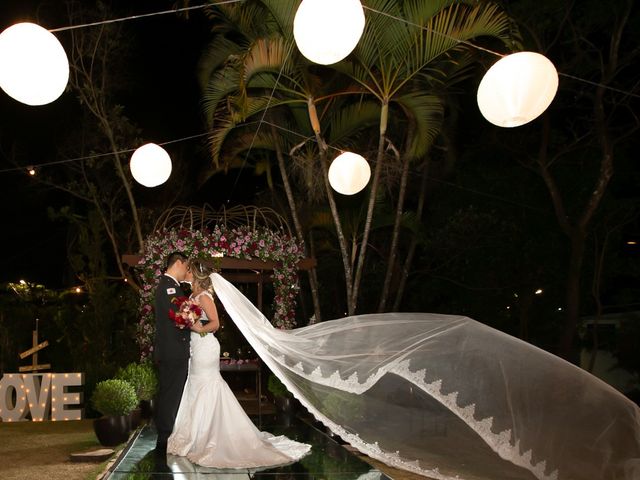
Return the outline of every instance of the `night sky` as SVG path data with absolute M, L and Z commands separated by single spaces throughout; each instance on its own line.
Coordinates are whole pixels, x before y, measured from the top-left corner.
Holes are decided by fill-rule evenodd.
M 56 140 L 65 135 L 70 119 L 79 110 L 73 92 L 68 91 L 49 106 L 31 107 L 21 104 L 0 91 L 0 190 L 2 194 L 3 244 L 5 251 L 3 266 L 0 270 L 0 282 L 16 281 L 22 278 L 55 288 L 76 284 L 67 267 L 67 224 L 48 220 L 47 207 L 59 208 L 69 202 L 68 196 L 52 188 L 44 188 L 22 170 L 6 171 L 20 165 L 35 165 L 60 159 L 56 151 Z M 210 27 L 201 10 L 190 12 L 188 20 L 176 13 L 126 21 L 121 23 L 131 37 L 131 61 L 129 74 L 133 80 L 131 89 L 121 99 L 127 116 L 140 126 L 144 139 L 159 143 L 204 132 L 199 109 L 200 93 L 196 82 L 195 71 L 197 60 L 208 38 Z M 57 28 L 69 25 L 63 0 L 3 0 L 0 12 L 0 31 L 19 21 L 32 21 L 46 28 Z M 248 196 L 259 188 L 251 185 L 256 179 L 246 176 L 225 178 L 203 190 L 194 192 L 191 204 L 250 203 Z M 173 0 L 118 0 L 113 2 L 114 18 L 118 18 L 172 9 L 177 3 Z M 202 150 L 202 141 L 194 140 L 180 145 L 192 150 L 194 157 Z M 138 190 L 137 195 L 171 195 L 166 189 L 159 188 L 150 193 Z M 68 32 L 58 32 L 57 36 L 65 47 L 69 44 Z
M 0 272 L 0 282 L 15 281 L 22 278 L 56 288 L 75 283 L 66 266 L 67 250 L 67 225 L 62 222 L 50 222 L 46 211 L 49 206 L 59 207 L 69 202 L 68 196 L 52 188 L 44 188 L 22 171 L 3 171 L 21 165 L 35 165 L 61 159 L 56 156 L 55 139 L 64 135 L 70 118 L 79 111 L 72 91 L 67 90 L 57 101 L 45 106 L 32 107 L 21 104 L 0 91 L 0 171 L 0 188 L 2 192 L 3 244 L 6 252 L 4 265 Z M 201 133 L 203 129 L 199 111 L 199 92 L 195 75 L 196 61 L 207 38 L 209 27 L 201 12 L 195 10 L 188 21 L 174 13 L 122 22 L 132 41 L 130 74 L 133 81 L 131 90 L 119 100 L 125 106 L 125 114 L 141 127 L 144 139 L 158 143 Z M 0 12 L 0 31 L 19 21 L 31 21 L 48 29 L 69 26 L 63 1 L 3 0 Z M 122 1 L 113 3 L 115 18 L 167 10 L 175 7 L 172 1 L 138 1 L 134 2 Z M 66 49 L 69 33 L 59 32 L 55 34 Z M 198 149 L 197 140 L 191 148 Z

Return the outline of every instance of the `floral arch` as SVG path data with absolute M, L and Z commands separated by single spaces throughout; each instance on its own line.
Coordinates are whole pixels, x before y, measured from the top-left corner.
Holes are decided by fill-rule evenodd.
M 175 251 L 184 252 L 188 257 L 201 259 L 220 270 L 226 269 L 271 270 L 275 294 L 275 311 L 272 323 L 278 328 L 289 329 L 295 326 L 295 314 L 296 298 L 299 291 L 298 269 L 313 266 L 313 261 L 303 261 L 304 248 L 292 234 L 285 220 L 273 210 L 249 206 L 239 206 L 215 212 L 206 204 L 204 207 L 176 207 L 165 212 L 159 219 L 152 234 L 146 238 L 142 254 L 138 256 L 129 255 L 123 260 L 138 269 L 141 281 L 139 311 L 138 338 L 142 358 L 150 357 L 153 347 L 153 336 L 155 329 L 154 302 L 154 292 L 168 254 Z

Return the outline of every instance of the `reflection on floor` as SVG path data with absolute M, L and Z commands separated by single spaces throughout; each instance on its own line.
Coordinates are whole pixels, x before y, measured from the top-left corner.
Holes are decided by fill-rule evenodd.
M 278 436 L 282 434 L 301 442 L 310 443 L 312 447 L 311 453 L 298 462 L 288 465 L 256 471 L 255 469 L 223 470 L 203 467 L 190 463 L 186 458 L 168 455 L 166 463 L 156 461 L 153 450 L 155 446 L 156 434 L 154 427 L 147 424 L 134 436 L 121 456 L 106 475 L 105 480 L 179 479 L 184 480 L 200 479 L 209 480 L 279 479 L 376 480 L 390 480 L 390 478 L 348 451 L 326 434 L 294 416 L 286 416 L 270 414 L 253 418 L 254 422 L 262 429 Z

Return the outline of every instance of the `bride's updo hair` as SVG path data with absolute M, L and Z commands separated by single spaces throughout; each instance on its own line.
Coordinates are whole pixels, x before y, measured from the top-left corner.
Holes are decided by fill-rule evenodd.
M 193 275 L 194 283 L 196 283 L 203 289 L 208 291 L 212 293 L 213 289 L 210 277 L 209 277 L 213 270 L 208 268 L 202 263 L 198 260 L 191 260 L 190 265 L 191 271 Z

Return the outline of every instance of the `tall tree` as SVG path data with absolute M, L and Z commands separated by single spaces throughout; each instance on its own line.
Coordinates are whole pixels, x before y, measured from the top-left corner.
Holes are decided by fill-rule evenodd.
M 404 134 L 395 144 L 404 146 L 402 156 L 407 168 L 410 161 L 426 154 L 441 128 L 441 97 L 445 91 L 447 66 L 457 63 L 463 68 L 468 64 L 468 41 L 481 36 L 493 36 L 512 46 L 514 40 L 512 36 L 513 31 L 510 20 L 497 5 L 484 2 L 473 4 L 455 1 L 437 2 L 373 0 L 366 3 L 368 8 L 367 23 L 362 37 L 350 61 L 337 65 L 336 69 L 342 71 L 366 92 L 376 98 L 381 107 L 376 158 L 369 193 L 368 207 L 348 309 L 352 314 L 356 309 L 360 284 L 365 264 L 365 258 L 388 137 L 387 132 L 390 124 L 408 124 Z M 392 240 L 385 283 L 379 309 L 385 309 L 390 276 L 395 257 L 395 242 Z M 396 211 L 396 227 L 393 237 L 397 238 L 403 199 L 401 196 Z
M 558 353 L 566 358 L 571 356 L 581 311 L 583 271 L 587 239 L 593 226 L 594 218 L 605 196 L 614 172 L 615 159 L 620 149 L 631 141 L 640 127 L 640 121 L 635 113 L 640 84 L 637 73 L 633 68 L 640 52 L 637 48 L 639 9 L 633 0 L 625 0 L 609 3 L 588 0 L 577 2 L 571 0 L 540 6 L 526 1 L 512 2 L 513 14 L 527 34 L 526 43 L 529 48 L 546 54 L 555 64 L 561 75 L 561 84 L 556 98 L 543 118 L 526 129 L 537 132 L 537 145 L 528 152 L 520 152 L 528 161 L 528 166 L 537 169 L 549 192 L 559 228 L 567 238 L 568 258 L 566 281 L 566 316 L 563 331 L 558 341 Z M 580 169 L 580 183 L 576 184 L 576 169 Z M 523 141 L 519 144 L 534 147 L 531 142 Z
M 85 28 L 71 30 L 69 51 L 70 67 L 70 89 L 76 96 L 79 108 L 70 115 L 69 122 L 76 122 L 65 137 L 58 141 L 59 156 L 73 161 L 62 161 L 62 167 L 39 175 L 37 179 L 68 194 L 74 210 L 78 212 L 78 218 L 87 218 L 95 213 L 99 219 L 111 253 L 109 265 L 114 265 L 118 272 L 115 278 L 128 278 L 128 272 L 121 260 L 123 253 L 141 250 L 143 245 L 143 220 L 133 189 L 133 183 L 127 164 L 131 146 L 137 143 L 140 130 L 125 114 L 125 109 L 117 99 L 127 87 L 129 80 L 126 73 L 125 63 L 131 51 L 121 24 L 104 24 Z M 70 0 L 67 4 L 69 24 L 81 24 L 113 18 L 113 12 L 101 1 L 91 8 Z M 65 211 L 63 218 L 72 218 Z
M 117 89 L 118 77 L 114 72 L 113 65 L 118 56 L 123 54 L 122 50 L 125 44 L 120 26 L 102 24 L 94 29 L 83 31 L 71 30 L 70 84 L 75 91 L 81 104 L 95 120 L 112 154 L 113 165 L 126 196 L 138 249 L 143 249 L 143 235 L 137 207 L 131 185 L 131 177 L 126 174 L 123 165 L 127 163 L 122 151 L 131 145 L 128 143 L 136 132 L 129 121 L 124 115 L 122 106 L 115 103 L 109 95 L 110 91 Z M 77 3 L 69 3 L 69 17 L 72 23 L 80 23 L 87 20 Z M 100 21 L 109 18 L 110 12 L 102 3 L 98 3 L 96 12 Z M 117 250 L 117 242 L 112 240 L 116 233 L 106 223 L 106 217 L 104 221 L 112 241 L 113 248 Z
M 325 142 L 320 131 L 314 100 L 322 86 L 321 78 L 309 70 L 307 61 L 303 61 L 294 46 L 292 31 L 293 18 L 298 1 L 293 0 L 286 2 L 252 2 L 247 5 L 224 5 L 210 11 L 215 22 L 213 39 L 203 58 L 202 70 L 205 115 L 209 122 L 211 130 L 211 153 L 215 171 L 220 164 L 222 147 L 232 132 L 247 121 L 253 123 L 258 119 L 262 119 L 267 109 L 275 110 L 281 107 L 288 108 L 290 121 L 300 127 L 298 131 L 309 131 L 309 123 L 320 147 L 321 157 L 325 157 L 324 148 Z M 347 286 L 351 286 L 349 259 L 336 205 L 325 173 L 325 189 L 331 208 L 340 243 Z M 278 141 L 261 132 L 251 138 L 248 148 L 255 148 L 268 142 L 276 153 L 273 141 Z M 301 225 L 296 220 L 295 204 L 289 195 L 289 205 L 296 230 Z M 309 280 L 315 297 L 318 293 L 313 271 Z M 227 167 L 237 158 L 232 155 L 225 155 L 223 163 Z M 316 317 L 320 319 L 319 302 L 314 297 Z M 298 237 L 307 239 L 303 232 L 297 231 Z M 326 171 L 326 159 L 320 162 Z M 307 114 L 306 120 L 301 115 L 305 110 Z M 257 127 L 253 124 L 251 130 L 255 131 Z M 295 144 L 286 145 L 287 150 Z

